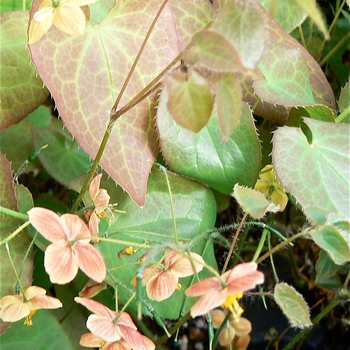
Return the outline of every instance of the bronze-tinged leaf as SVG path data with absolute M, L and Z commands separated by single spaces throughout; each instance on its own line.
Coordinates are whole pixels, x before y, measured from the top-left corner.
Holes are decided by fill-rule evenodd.
M 89 156 L 94 159 L 109 121 L 110 111 L 132 65 L 150 26 L 163 1 L 159 0 L 121 0 L 115 5 L 101 22 L 93 25 L 87 22 L 84 34 L 70 36 L 60 31 L 53 26 L 39 42 L 30 45 L 31 55 L 39 73 L 55 100 L 57 108 L 66 127 Z M 154 105 L 155 94 L 150 98 L 144 100 L 117 120 L 112 130 L 100 164 L 113 179 L 127 192 L 139 206 L 144 206 L 147 182 L 152 162 L 157 156 L 158 146 L 153 117 L 155 113 L 150 104 Z M 118 107 L 123 107 L 175 58 L 178 53 L 178 38 L 173 17 L 169 7 L 165 7 L 157 21 L 138 64 Z M 40 2 L 35 0 L 31 13 L 35 12 Z
M 229 2 L 223 6 L 211 25 L 210 29 L 224 35 L 234 46 L 238 52 L 243 64 L 246 68 L 254 69 L 257 65 L 263 55 L 268 37 L 267 24 L 269 18 L 268 14 L 258 2 L 254 0 L 248 0 L 244 1 L 235 1 Z
M 233 131 L 238 125 L 240 119 L 242 108 L 242 95 L 240 83 L 236 77 L 233 73 L 223 73 L 219 78 L 216 84 L 216 95 L 215 99 L 217 112 L 217 116 L 220 127 L 223 137 L 223 142 L 226 142 Z
M 169 98 L 167 105 L 169 112 L 177 123 L 186 128 L 194 132 L 199 132 L 208 122 L 211 115 L 214 102 L 209 83 L 206 79 L 192 68 L 187 74 L 183 73 L 171 73 L 167 78 L 165 82 L 165 87 L 167 90 Z
M 243 66 L 237 51 L 230 41 L 221 34 L 208 30 L 203 30 L 193 36 L 190 46 L 183 52 L 183 58 L 186 63 L 199 66 L 216 72 L 230 72 L 243 71 L 245 70 Z
M 15 12 L 1 13 L 1 58 L 0 93 L 1 97 L 0 112 L 1 116 L 0 129 L 4 129 L 19 122 L 32 112 L 45 101 L 49 94 L 48 90 L 43 87 L 43 82 L 37 75 L 35 67 L 31 64 L 29 51 L 26 45 L 27 41 L 27 30 L 26 26 L 28 19 L 28 11 L 13 11 Z

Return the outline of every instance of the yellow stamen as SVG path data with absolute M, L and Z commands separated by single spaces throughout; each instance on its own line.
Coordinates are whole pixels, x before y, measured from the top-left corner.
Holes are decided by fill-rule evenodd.
M 243 296 L 243 292 L 239 292 L 239 293 L 234 294 L 227 296 L 227 297 L 223 304 L 222 303 L 222 308 L 231 308 L 229 307 L 235 303 L 237 299 L 241 299 Z
M 25 318 L 24 325 L 28 326 L 32 326 L 33 324 L 32 317 L 32 315 L 33 317 L 36 312 L 36 310 L 31 310 L 28 316 Z
M 181 283 L 178 283 L 176 287 L 176 290 L 180 291 L 182 288 L 182 287 Z

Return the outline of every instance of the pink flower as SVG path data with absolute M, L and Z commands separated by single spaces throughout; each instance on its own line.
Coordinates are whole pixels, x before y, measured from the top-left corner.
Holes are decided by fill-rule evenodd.
M 30 326 L 33 324 L 32 317 L 38 309 L 54 309 L 62 307 L 62 303 L 57 299 L 46 295 L 46 290 L 40 287 L 36 286 L 31 286 L 24 290 L 25 299 L 22 294 L 14 295 L 8 295 L 3 297 L 0 301 L 0 317 L 3 321 L 8 322 L 14 322 L 19 320 L 26 317 L 25 325 Z
M 123 340 L 126 344 L 122 343 L 117 344 L 121 350 L 123 348 L 119 346 L 123 345 L 125 349 L 130 349 L 124 346 L 128 345 L 132 349 L 147 350 L 151 350 L 155 348 L 154 344 L 147 338 L 143 336 L 138 332 L 136 327 L 128 313 L 124 312 L 120 314 L 115 311 L 110 310 L 110 309 L 98 302 L 90 299 L 76 297 L 75 301 L 81 304 L 94 313 L 95 314 L 90 315 L 87 321 L 87 328 L 91 331 L 93 335 L 101 339 L 105 342 L 110 343 L 119 342 Z M 91 341 L 93 337 L 85 335 Z M 117 348 L 110 348 L 113 349 L 119 349 Z
M 99 226 L 100 218 L 106 216 L 104 212 L 107 208 L 109 203 L 110 197 L 105 189 L 99 189 L 102 176 L 102 172 L 92 180 L 90 184 L 89 191 L 91 199 L 95 208 L 92 210 L 87 211 L 87 216 L 89 221 L 88 225 L 93 236 L 99 236 Z
M 147 295 L 151 300 L 160 301 L 167 299 L 173 294 L 179 283 L 179 278 L 191 276 L 193 274 L 202 270 L 205 263 L 201 256 L 195 253 L 190 253 L 191 258 L 185 255 L 180 254 L 175 251 L 171 251 L 167 253 L 160 266 L 147 267 L 144 271 L 144 275 L 142 279 L 143 283 L 146 287 Z
M 254 262 L 245 263 L 239 264 L 232 269 L 224 273 L 220 279 L 217 277 L 211 277 L 194 284 L 186 290 L 185 294 L 188 296 L 203 296 L 191 307 L 191 316 L 194 317 L 205 314 L 211 310 L 223 304 L 227 307 L 231 303 L 235 301 L 239 297 L 242 292 L 255 288 L 256 285 L 264 282 L 264 276 L 262 272 L 257 271 L 257 264 Z
M 81 346 L 88 347 L 95 347 L 93 348 L 99 347 L 104 350 L 132 350 L 132 349 L 126 341 L 122 339 L 118 341 L 114 342 L 107 342 L 91 333 L 89 333 L 82 335 L 82 336 L 79 343 Z M 146 337 L 142 335 L 141 335 L 146 345 L 147 349 L 148 350 L 153 350 L 155 347 L 152 341 Z
M 66 214 L 59 216 L 50 210 L 42 208 L 33 208 L 28 213 L 30 222 L 38 232 L 39 232 L 48 240 L 53 243 L 46 248 L 44 262 L 45 268 L 50 277 L 51 282 L 60 284 L 64 284 L 73 280 L 77 273 L 79 268 L 89 277 L 99 283 L 105 279 L 106 273 L 106 268 L 104 260 L 98 250 L 89 243 L 91 240 L 91 233 L 83 220 L 76 215 Z

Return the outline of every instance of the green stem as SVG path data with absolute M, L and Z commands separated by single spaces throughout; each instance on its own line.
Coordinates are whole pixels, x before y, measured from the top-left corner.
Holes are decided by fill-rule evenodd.
M 350 106 L 346 107 L 348 108 L 344 108 L 346 109 L 335 119 L 336 123 L 339 123 L 343 121 L 350 113 Z
M 315 325 L 325 316 L 339 303 L 342 299 L 338 297 L 331 302 L 312 320 L 312 324 Z M 310 332 L 312 328 L 310 327 L 311 328 L 307 328 L 302 331 L 287 344 L 282 350 L 286 350 L 293 349 L 295 344 L 304 337 Z
M 262 235 L 259 242 L 258 246 L 252 259 L 252 261 L 256 261 L 258 258 L 264 246 L 265 241 L 268 233 L 269 233 L 269 230 L 265 228 L 262 233 Z
M 277 245 L 272 249 L 259 258 L 256 262 L 258 264 L 260 263 L 274 253 L 283 248 L 291 242 L 304 236 L 305 234 L 305 232 L 303 231 L 289 238 L 285 241 Z
M 0 206 L 0 213 L 16 218 L 27 221 L 29 220 L 29 216 L 27 214 L 19 213 L 18 211 L 12 210 L 2 206 Z
M 157 340 L 155 343 L 156 346 L 161 344 L 163 343 L 173 334 L 184 324 L 191 318 L 190 312 L 189 312 L 181 318 L 175 325 L 168 330 L 169 335 L 167 334 L 165 334 L 159 338 Z
M 319 64 L 321 67 L 329 61 L 329 60 L 334 54 L 344 43 L 350 36 L 350 32 L 348 32 L 333 48 L 319 63 Z
M 16 269 L 13 262 L 12 257 L 10 253 L 8 244 L 7 241 L 5 245 L 7 252 L 8 256 L 15 275 L 16 277 L 17 283 L 19 286 L 21 293 L 23 295 L 23 299 L 25 303 L 27 300 L 24 291 L 23 287 L 20 280 Z
M 0 247 L 2 244 L 6 244 L 16 236 L 26 227 L 30 225 L 30 223 L 28 220 L 27 222 L 21 225 L 20 227 L 7 237 L 4 240 L 0 241 Z

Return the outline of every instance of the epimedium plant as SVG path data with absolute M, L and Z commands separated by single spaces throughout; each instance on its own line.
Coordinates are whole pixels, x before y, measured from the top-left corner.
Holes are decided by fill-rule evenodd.
M 48 335 L 56 335 L 51 348 L 77 349 L 81 346 L 108 349 L 153 349 L 163 343 L 191 317 L 205 315 L 209 331 L 209 347 L 248 348 L 251 323 L 244 317 L 240 299 L 250 290 L 261 284 L 259 295 L 273 298 L 293 326 L 302 330 L 287 347 L 291 347 L 337 304 L 348 299 L 350 249 L 349 228 L 349 89 L 348 75 L 339 74 L 339 84 L 343 87 L 336 101 L 332 88 L 306 42 L 302 26 L 314 22 L 319 29 L 320 51 L 336 30 L 341 31 L 339 15 L 344 12 L 345 2 L 336 1 L 333 21 L 329 30 L 314 2 L 294 1 L 283 2 L 250 0 L 118 1 L 48 1 L 34 0 L 27 9 L 5 2 L 2 15 L 1 196 L 1 250 L 2 254 L 0 316 L 6 323 L 2 324 L 2 343 L 19 346 L 31 342 L 35 348 L 45 343 Z M 295 286 L 280 281 L 273 262 L 274 254 L 300 239 L 312 240 L 320 250 L 313 283 L 320 287 L 338 289 L 339 293 L 314 319 L 310 318 L 309 306 Z M 54 179 L 77 193 L 71 206 L 53 201 L 34 203 L 30 191 L 18 182 L 23 171 L 38 170 L 39 162 Z M 298 231 L 278 230 L 277 213 L 285 211 L 288 199 L 308 223 Z M 231 195 L 245 214 L 236 222 L 230 222 L 224 227 L 215 227 L 218 210 Z M 268 257 L 271 262 L 276 283 L 271 291 L 263 292 L 264 274 L 256 268 Z M 251 226 L 262 227 L 262 234 L 251 255 L 244 250 L 244 243 Z M 152 317 L 162 328 L 165 335 L 155 339 L 141 321 L 142 315 Z M 34 262 L 34 245 L 46 253 L 41 261 L 50 281 Z M 228 252 L 222 267 L 214 249 L 217 244 Z M 328 60 L 347 43 L 348 33 L 329 52 Z M 56 118 L 44 102 L 50 94 L 61 119 Z M 170 329 L 164 325 L 164 318 L 177 322 Z M 89 319 L 78 303 L 93 313 Z M 235 233 L 228 240 L 224 233 L 228 229 Z M 47 290 L 54 291 L 52 296 L 45 295 Z

